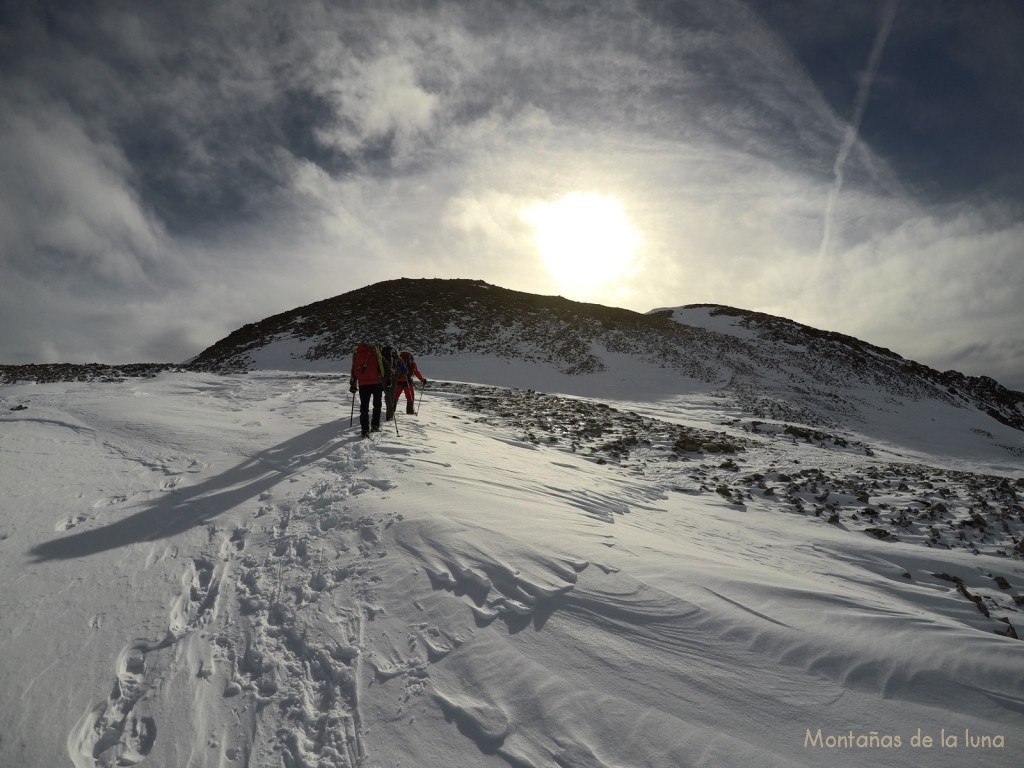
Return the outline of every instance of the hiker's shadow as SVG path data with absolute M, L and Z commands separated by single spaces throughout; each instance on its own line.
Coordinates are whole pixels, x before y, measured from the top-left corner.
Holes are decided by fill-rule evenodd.
M 28 553 L 35 562 L 83 557 L 129 545 L 174 536 L 211 520 L 225 512 L 256 497 L 308 465 L 328 455 L 341 445 L 355 441 L 356 437 L 344 435 L 342 419 L 315 428 L 258 453 L 230 469 L 193 486 L 173 490 L 158 499 L 147 503 L 141 510 L 108 525 L 53 539 L 33 547 Z

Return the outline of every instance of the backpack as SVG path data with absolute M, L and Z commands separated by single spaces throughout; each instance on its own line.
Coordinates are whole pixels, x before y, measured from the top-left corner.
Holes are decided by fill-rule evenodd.
M 353 357 L 352 376 L 360 386 L 379 383 L 383 376 L 383 368 L 379 350 L 374 346 L 361 342 L 356 348 Z
M 411 379 L 415 366 L 415 362 L 412 353 L 408 351 L 402 351 L 396 360 L 398 375 L 398 379 Z

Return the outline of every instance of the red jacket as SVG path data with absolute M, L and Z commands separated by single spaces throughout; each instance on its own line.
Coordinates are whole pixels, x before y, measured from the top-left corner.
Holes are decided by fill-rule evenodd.
M 375 347 L 367 344 L 358 344 L 353 356 L 351 375 L 353 382 L 360 386 L 367 386 L 382 383 L 384 379 L 383 374 L 384 369 L 379 350 Z

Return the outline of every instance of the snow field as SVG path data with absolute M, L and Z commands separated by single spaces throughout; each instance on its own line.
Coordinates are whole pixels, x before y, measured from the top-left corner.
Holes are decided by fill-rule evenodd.
M 878 470 L 869 505 L 946 500 L 951 524 L 965 515 L 952 500 L 999 486 L 972 473 L 914 472 L 884 457 L 751 431 L 712 414 L 690 426 L 707 440 L 744 442 L 738 453 L 673 452 L 675 434 L 642 415 L 612 414 L 580 399 L 574 409 L 536 396 L 474 389 L 481 402 L 467 409 L 467 388 L 438 386 L 422 396 L 421 411 L 364 442 L 350 426 L 348 389 L 338 377 L 266 373 L 230 377 L 178 374 L 119 384 L 18 385 L 2 391 L 3 402 L 28 407 L 1 415 L 1 504 L 0 684 L 11 693 L 0 706 L 0 765 L 306 766 L 557 766 L 561 768 L 702 765 L 1018 765 L 1024 719 L 1024 644 L 996 632 L 1016 623 L 1024 566 L 1002 552 L 1019 522 L 961 529 L 969 539 L 903 535 L 887 541 L 865 534 L 864 504 L 846 486 Z M 957 734 L 957 747 L 913 747 L 911 736 Z M 551 419 L 549 431 L 517 421 L 526 411 Z M 584 417 L 604 413 L 600 433 Z M 972 747 L 966 732 L 990 740 Z M 804 514 L 786 496 L 803 499 Z

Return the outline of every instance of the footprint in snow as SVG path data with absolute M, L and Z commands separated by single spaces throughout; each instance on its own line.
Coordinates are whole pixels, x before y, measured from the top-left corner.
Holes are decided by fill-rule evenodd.
M 85 521 L 88 518 L 83 514 L 77 514 L 79 515 L 70 516 L 60 521 L 53 527 L 56 532 L 61 532 L 69 530 L 75 527 L 80 523 Z
M 116 496 L 101 498 L 93 503 L 93 508 L 98 508 L 106 506 L 113 506 L 124 502 L 128 499 L 127 495 L 114 495 Z
M 161 483 L 160 489 L 164 491 L 169 491 L 175 489 L 180 483 L 181 479 L 180 475 L 174 475 L 169 478 Z
M 84 714 L 69 735 L 67 744 L 69 753 L 76 768 L 90 768 L 102 766 L 129 766 L 141 762 L 152 750 L 157 734 L 155 719 L 135 712 L 136 706 L 146 692 L 146 653 L 160 647 L 141 639 L 130 642 L 122 651 L 116 663 L 116 679 L 107 700 L 99 703 Z
M 183 591 L 172 607 L 169 619 L 169 632 L 173 638 L 179 639 L 193 629 L 206 623 L 211 615 L 219 592 L 220 580 L 216 574 L 214 565 L 211 561 L 201 558 L 194 558 L 181 577 Z

